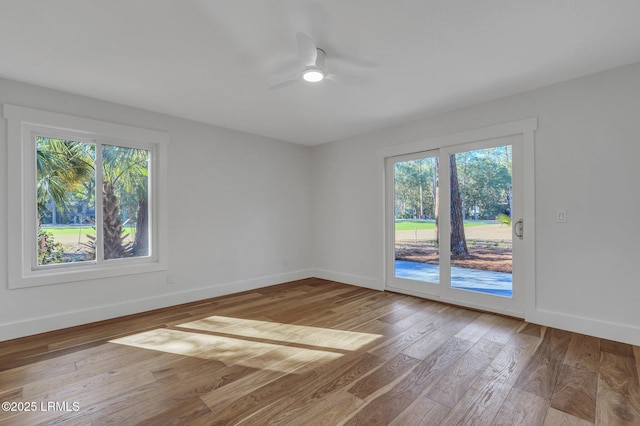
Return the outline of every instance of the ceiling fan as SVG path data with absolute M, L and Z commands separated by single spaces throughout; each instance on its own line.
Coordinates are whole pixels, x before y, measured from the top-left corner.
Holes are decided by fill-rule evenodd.
M 309 36 L 299 31 L 296 35 L 296 39 L 298 54 L 298 58 L 302 67 L 297 77 L 289 79 L 271 86 L 269 90 L 279 89 L 297 83 L 301 81 L 312 84 L 327 80 L 352 85 L 365 83 L 366 79 L 354 77 L 344 73 L 327 72 L 325 66 L 326 52 L 317 46 Z M 330 58 L 332 69 L 339 67 L 341 63 L 352 67 L 365 68 L 372 68 L 376 65 L 363 61 L 350 60 L 338 56 Z

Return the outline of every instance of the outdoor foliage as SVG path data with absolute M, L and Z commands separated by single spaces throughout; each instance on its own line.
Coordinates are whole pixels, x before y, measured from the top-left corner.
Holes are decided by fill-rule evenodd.
M 505 214 L 499 214 L 496 216 L 496 220 L 501 223 L 508 226 L 511 226 L 511 217 Z
M 468 220 L 495 220 L 499 218 L 504 223 L 510 218 L 512 207 L 512 147 L 508 145 L 498 147 L 468 151 L 449 155 L 448 165 L 450 174 L 451 250 L 453 256 L 463 257 L 469 255 L 464 230 L 464 222 Z M 434 219 L 434 234 L 435 244 L 439 244 L 438 223 L 439 186 L 438 157 L 428 157 L 409 161 L 396 162 L 394 171 L 395 219 Z
M 461 209 L 464 220 L 494 220 L 498 214 L 510 215 L 512 191 L 511 173 L 512 165 L 512 155 L 510 146 L 495 147 L 455 154 L 457 178 L 460 195 Z M 437 170 L 438 166 L 435 157 L 395 163 L 395 205 L 396 219 L 432 219 L 436 217 Z
M 395 170 L 395 193 L 396 201 L 395 210 L 397 219 L 431 219 L 435 217 L 435 210 L 436 202 L 435 198 L 437 182 L 437 162 L 435 158 L 425 158 L 409 161 L 396 163 Z
M 512 190 L 511 173 L 512 162 L 510 145 L 495 148 L 472 151 L 456 154 L 460 192 L 464 201 L 463 212 L 466 219 L 483 220 L 492 220 L 499 214 L 510 214 Z
M 38 136 L 36 140 L 37 148 L 36 162 L 37 176 L 37 202 L 39 221 L 45 216 L 55 221 L 57 210 L 64 211 L 69 209 L 73 201 L 81 203 L 82 194 L 87 192 L 85 187 L 86 183 L 91 181 L 95 182 L 94 155 L 94 145 L 81 143 L 60 139 L 46 138 Z M 88 204 L 91 200 L 85 199 L 84 206 Z
M 96 144 L 41 137 L 37 137 L 37 198 L 39 223 L 62 224 L 95 224 L 95 209 L 96 193 L 99 187 L 102 193 L 103 215 L 102 231 L 103 237 L 102 246 L 105 259 L 148 255 L 148 151 L 144 150 L 103 144 L 101 153 L 103 185 L 96 186 Z M 87 236 L 90 242 L 77 245 L 72 251 L 83 251 L 85 259 L 95 259 L 95 248 L 96 240 L 94 236 Z M 65 261 L 62 253 L 65 248 L 60 245 L 54 245 L 51 249 L 60 253 L 60 257 L 52 257 L 47 263 L 59 263 Z M 124 226 L 129 223 L 135 224 L 136 233 L 132 241 L 124 230 Z M 53 237 L 50 233 L 46 238 L 53 241 Z
M 38 253 L 38 264 L 43 265 L 62 262 L 62 257 L 63 249 L 62 244 L 56 242 L 51 233 L 46 231 L 40 230 L 37 237 Z

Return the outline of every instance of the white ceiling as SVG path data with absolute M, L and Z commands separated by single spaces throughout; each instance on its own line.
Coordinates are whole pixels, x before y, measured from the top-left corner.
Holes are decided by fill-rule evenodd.
M 307 145 L 316 145 L 589 74 L 640 61 L 640 0 L 621 0 L 223 0 L 0 0 L 0 76 L 25 82 Z M 275 90 L 268 90 L 273 85 L 296 76 L 300 70 L 295 39 L 297 31 L 307 33 L 326 53 L 327 72 L 341 71 L 343 76 L 359 79 L 357 86 L 328 80 L 314 85 L 301 82 Z M 354 64 L 345 67 L 345 58 Z

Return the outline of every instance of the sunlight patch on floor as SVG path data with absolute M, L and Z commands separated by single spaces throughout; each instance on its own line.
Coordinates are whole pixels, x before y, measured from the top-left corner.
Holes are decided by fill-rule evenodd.
M 162 328 L 112 340 L 111 343 L 126 345 L 138 348 L 158 351 L 203 359 L 220 361 L 228 366 L 237 365 L 259 369 L 267 369 L 285 372 L 291 372 L 305 365 L 317 363 L 323 364 L 341 357 L 342 353 L 316 349 L 302 348 L 271 343 L 259 342 L 237 338 Z
M 111 342 L 128 346 L 203 359 L 220 361 L 229 366 L 240 365 L 253 368 L 289 372 L 310 364 L 323 364 L 341 357 L 345 352 L 357 350 L 382 337 L 382 335 L 272 322 L 220 316 L 212 316 L 207 318 L 183 323 L 171 328 L 161 328 L 113 340 Z
M 177 327 L 228 334 L 250 338 L 262 339 L 272 341 L 346 351 L 354 351 L 382 337 L 381 335 L 324 328 L 255 320 L 218 316 L 213 316 L 202 319 L 181 324 Z

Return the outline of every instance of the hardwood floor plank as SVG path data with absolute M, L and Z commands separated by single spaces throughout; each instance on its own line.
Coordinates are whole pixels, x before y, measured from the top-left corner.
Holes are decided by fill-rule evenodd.
M 423 338 L 417 341 L 402 351 L 405 354 L 417 359 L 424 359 L 435 350 L 465 327 L 476 319 L 480 314 L 479 312 L 463 310 L 463 312 L 453 318 L 445 324 L 441 324 L 434 332 L 429 334 L 428 338 Z
M 41 347 L 38 351 L 40 352 L 30 352 L 26 353 L 21 351 L 12 353 L 4 358 L 0 364 L 0 371 L 4 371 L 18 367 L 52 359 L 69 354 L 71 354 L 102 345 L 105 341 L 95 341 L 73 347 L 53 351 L 49 351 L 48 347 Z
M 640 381 L 640 346 L 634 346 L 634 355 L 636 367 L 637 376 L 639 379 Z
M 530 323 L 525 322 L 518 331 L 520 333 L 531 335 L 531 336 L 536 337 L 543 338 L 546 329 L 547 328 L 542 326 Z
M 595 418 L 597 391 L 597 374 L 591 371 L 574 367 L 567 365 L 562 365 L 553 396 L 551 400 L 551 407 L 567 413 L 579 418 L 590 422 L 594 422 Z
M 351 329 L 355 331 L 375 333 L 380 333 L 386 336 L 396 336 L 409 330 L 430 319 L 437 317 L 439 313 L 448 308 L 447 305 L 437 303 L 433 306 L 410 306 L 411 309 L 405 308 L 401 308 L 391 313 L 401 312 L 400 316 L 404 317 L 393 320 L 386 315 Z
M 12 389 L 0 392 L 0 401 L 4 402 L 7 401 L 17 401 L 22 399 L 22 388 L 14 388 L 16 389 Z
M 440 378 L 443 373 L 472 346 L 472 342 L 452 337 L 442 344 L 415 367 L 411 371 L 403 380 L 394 386 L 390 390 L 371 401 L 352 418 L 347 421 L 346 425 L 386 425 L 401 413 L 430 386 Z
M 77 403 L 80 408 L 87 407 L 138 387 L 153 383 L 155 379 L 148 370 L 142 368 L 138 370 L 125 370 L 106 372 L 80 381 L 62 384 L 44 389 L 40 386 L 36 388 L 29 385 L 24 386 L 23 401 L 46 401 L 56 401 L 72 403 Z M 65 414 L 64 412 L 40 410 L 35 412 L 22 412 L 15 416 L 23 424 L 37 424 L 55 419 Z M 4 414 L 0 411 L 0 422 L 4 421 Z
M 215 402 L 213 405 L 207 404 L 212 412 L 193 421 L 193 425 L 220 425 L 237 424 L 251 417 L 262 414 L 261 412 L 280 400 L 286 400 L 293 389 L 295 393 L 300 393 L 300 387 L 306 382 L 318 377 L 317 373 L 313 371 L 308 372 L 300 375 L 292 374 L 286 374 L 251 392 L 244 395 L 228 404 L 221 406 Z M 256 424 L 261 424 L 259 420 Z
M 487 340 L 481 339 L 466 353 L 444 373 L 442 378 L 432 385 L 426 394 L 428 398 L 440 404 L 450 408 L 455 406 L 466 392 L 470 386 L 480 374 L 493 360 L 502 349 L 502 345 Z
M 198 398 L 192 398 L 185 401 L 181 401 L 177 404 L 165 407 L 165 410 L 138 423 L 135 423 L 139 426 L 155 426 L 159 425 L 168 426 L 181 426 L 187 424 L 192 420 L 199 418 L 210 412 L 209 408 Z M 93 426 L 101 424 L 94 422 Z M 125 424 L 123 423 L 114 423 L 117 424 Z
M 236 400 L 288 374 L 295 374 L 299 376 L 308 373 L 312 373 L 316 374 L 333 361 L 341 356 L 337 354 L 330 355 L 317 351 L 307 351 L 300 348 L 292 348 L 297 351 L 293 353 L 287 358 L 283 359 L 277 363 L 273 364 L 270 368 L 258 370 L 253 373 L 231 383 L 207 393 L 200 398 L 210 407 L 216 406 L 218 409 L 224 405 L 230 405 Z
M 477 319 L 472 322 L 456 334 L 456 337 L 470 341 L 475 343 L 481 339 L 483 335 L 487 333 L 496 323 L 500 317 L 496 315 L 488 314 L 481 314 Z
M 580 334 L 572 334 L 570 343 L 563 363 L 579 369 L 585 369 L 592 372 L 597 372 L 600 358 L 600 339 L 593 337 Z
M 432 301 L 313 278 L 175 306 L 0 343 L 0 400 L 14 402 L 78 402 L 79 411 L 0 412 L 0 424 L 15 425 L 191 424 L 296 425 L 492 425 L 496 424 L 597 425 L 640 424 L 640 347 L 534 325 L 509 317 L 480 312 Z
M 549 407 L 549 401 L 544 398 L 516 388 L 513 388 L 503 404 L 492 425 L 499 426 L 506 426 L 523 425 L 532 426 L 543 425 L 546 414 Z
M 388 426 L 412 426 L 435 425 L 446 425 L 443 421 L 446 416 L 450 412 L 449 408 L 429 399 L 425 394 L 421 395 L 392 421 Z
M 435 332 L 457 316 L 462 314 L 463 310 L 454 308 L 448 306 L 438 315 L 433 317 L 429 317 L 413 326 L 404 332 L 390 336 L 373 348 L 368 351 L 386 359 L 390 359 L 420 340 L 427 338 L 430 334 Z
M 387 361 L 369 375 L 359 380 L 355 385 L 350 388 L 348 392 L 356 396 L 361 399 L 365 399 L 383 387 L 388 385 L 394 381 L 397 377 L 401 376 L 421 361 L 403 354 L 398 354 L 397 356 Z
M 638 378 L 634 359 L 608 352 L 602 352 L 599 368 L 598 391 L 596 406 L 596 424 L 603 425 L 640 425 L 640 383 Z
M 445 309 L 447 305 L 437 302 L 420 299 L 416 299 L 416 303 L 414 303 L 391 312 L 378 318 L 378 320 L 389 324 L 394 324 L 400 322 L 410 323 L 410 326 L 414 325 L 421 321 L 438 313 Z
M 216 361 L 209 361 L 192 358 L 183 358 L 176 361 L 158 365 L 156 371 L 151 371 L 157 381 L 142 388 L 137 388 L 83 410 L 95 411 L 99 416 L 90 416 L 89 419 L 95 424 L 137 424 L 141 422 L 153 423 L 152 419 L 157 419 L 158 413 L 162 413 L 169 418 L 183 419 L 187 417 L 195 418 L 210 412 L 209 407 L 204 407 L 204 403 L 199 397 L 213 390 L 218 389 L 243 377 L 249 376 L 257 370 L 239 366 L 225 367 Z M 185 401 L 190 401 L 187 407 L 183 406 Z M 185 424 L 177 420 L 176 424 Z M 162 425 L 167 422 L 157 422 Z
M 627 357 L 634 358 L 633 346 L 625 343 L 617 342 L 605 339 L 600 339 L 600 351 Z
M 456 405 L 452 409 L 442 424 L 463 425 L 471 424 L 484 425 L 490 425 L 512 388 L 513 384 L 524 369 L 541 341 L 541 339 L 529 335 L 516 333 L 489 365 L 471 385 L 469 389 Z
M 265 424 L 278 423 L 287 424 L 291 423 L 312 407 L 323 404 L 323 400 L 333 393 L 341 391 L 346 387 L 382 364 L 382 360 L 366 352 L 345 363 L 339 363 L 336 368 L 327 369 L 323 374 L 319 374 L 312 379 L 299 383 L 296 397 L 283 398 L 277 401 L 250 418 L 253 424 Z M 251 394 L 246 397 L 251 398 Z
M 77 371 L 76 364 L 73 359 L 64 359 L 57 358 L 25 365 L 11 369 L 0 371 L 0 378 L 1 388 L 7 390 L 20 388 L 26 383 L 34 381 L 52 378 L 61 375 L 72 373 Z
M 211 409 L 222 411 L 233 404 L 237 400 L 279 379 L 288 375 L 288 374 L 281 371 L 263 370 L 259 370 L 249 374 L 245 374 L 240 378 L 224 386 L 218 387 L 211 391 L 206 393 L 199 398 Z M 206 424 L 206 419 L 199 419 L 200 424 Z
M 76 395 L 82 399 L 92 400 L 92 396 L 100 397 L 100 386 L 106 383 L 113 383 L 114 389 L 120 389 L 123 383 L 129 383 L 132 376 L 139 376 L 140 384 L 155 381 L 155 377 L 148 371 L 148 367 L 159 361 L 153 357 L 144 361 L 132 364 L 116 370 L 87 370 L 69 373 L 50 378 L 33 381 L 23 385 L 23 399 L 28 400 L 35 400 L 39 398 L 52 398 L 57 395 L 63 396 Z M 175 359 L 174 355 L 166 354 L 158 354 L 164 363 Z M 113 390 L 109 389 L 102 394 L 106 395 Z
M 495 342 L 504 345 L 511 339 L 513 334 L 516 333 L 518 328 L 523 324 L 522 320 L 501 316 L 497 316 L 497 320 L 494 324 L 481 338 Z
M 555 329 L 549 329 L 545 334 L 542 342 L 532 357 L 529 363 L 516 382 L 515 387 L 546 399 L 551 399 L 555 388 L 559 372 L 571 339 L 571 333 Z
M 595 424 L 584 420 L 580 419 L 564 412 L 557 410 L 551 407 L 547 412 L 543 426 L 592 426 Z
M 327 396 L 314 405 L 297 414 L 295 418 L 288 418 L 282 421 L 275 421 L 271 424 L 275 426 L 317 426 L 338 425 L 344 419 L 359 408 L 363 403 L 360 399 L 350 394 L 343 390 Z M 247 421 L 242 423 L 251 426 L 255 425 L 251 418 Z

